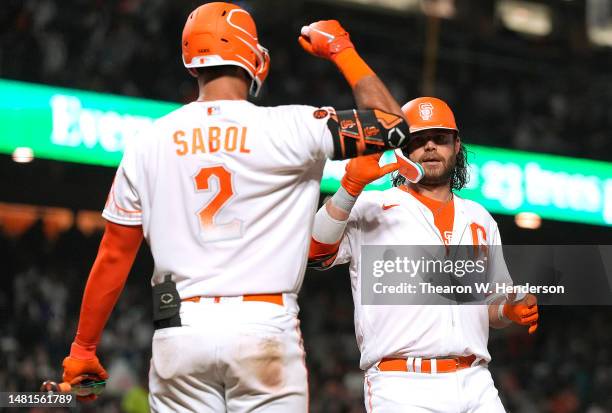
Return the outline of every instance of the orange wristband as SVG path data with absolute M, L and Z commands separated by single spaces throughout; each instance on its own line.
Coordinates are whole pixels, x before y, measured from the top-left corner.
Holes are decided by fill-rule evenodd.
M 359 81 L 365 77 L 375 75 L 374 71 L 372 70 L 358 54 L 355 49 L 351 47 L 343 50 L 334 57 L 334 62 L 342 73 L 351 87 L 354 87 Z

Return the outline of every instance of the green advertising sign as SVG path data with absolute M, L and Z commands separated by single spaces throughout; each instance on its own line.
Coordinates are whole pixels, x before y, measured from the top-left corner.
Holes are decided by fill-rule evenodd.
M 0 93 L 3 97 L 0 107 L 0 152 L 11 154 L 17 146 L 33 148 L 34 157 L 115 167 L 119 163 L 126 139 L 139 129 L 178 107 L 177 104 L 29 84 L 15 81 L 0 80 Z M 470 180 L 468 186 L 460 192 L 461 196 L 479 202 L 492 213 L 513 214 L 521 212 L 533 212 L 550 219 L 612 226 L 612 163 L 470 145 Z M 326 166 L 322 183 L 322 191 L 331 193 L 338 189 L 346 162 L 329 161 Z M 385 189 L 391 186 L 388 175 L 368 186 L 368 189 Z M 393 153 L 386 153 L 381 162 L 395 161 Z
M 533 153 L 478 146 L 469 147 L 474 152 L 471 170 L 471 181 L 468 187 L 461 191 L 460 196 L 480 202 L 490 212 L 513 214 L 520 212 L 533 212 L 545 218 L 604 225 L 612 225 L 612 163 Z
M 469 144 L 470 179 L 467 186 L 459 192 L 460 196 L 481 203 L 489 212 L 514 215 L 520 212 L 533 212 L 544 218 L 566 221 L 612 226 L 612 163 L 480 146 Z M 322 192 L 334 192 L 339 186 L 339 181 L 344 173 L 345 162 L 327 162 L 322 185 Z M 390 176 L 385 176 L 367 187 L 367 189 L 386 189 L 391 187 Z M 389 152 L 382 158 L 381 163 L 395 162 L 395 156 Z
M 34 157 L 107 166 L 116 166 L 120 161 L 126 137 L 133 135 L 136 131 L 178 107 L 177 103 L 169 103 L 37 85 L 14 81 L 0 80 L 0 94 L 2 98 L 0 105 L 0 153 L 12 153 L 16 147 L 28 147 L 33 149 Z

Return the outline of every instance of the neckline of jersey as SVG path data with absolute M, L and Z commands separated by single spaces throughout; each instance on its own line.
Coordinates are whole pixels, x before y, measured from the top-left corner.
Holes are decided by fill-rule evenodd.
M 452 203 L 454 203 L 454 195 L 449 200 L 445 201 L 439 201 L 419 193 L 413 189 L 405 185 L 401 185 L 397 188 L 413 196 L 418 201 L 429 209 L 434 213 L 434 211 L 438 212 L 442 207 Z
M 253 104 L 247 100 L 241 99 L 218 99 L 220 100 L 216 100 L 202 101 L 196 100 L 189 103 L 206 104 L 210 104 L 230 102 L 234 103 L 236 102 Z

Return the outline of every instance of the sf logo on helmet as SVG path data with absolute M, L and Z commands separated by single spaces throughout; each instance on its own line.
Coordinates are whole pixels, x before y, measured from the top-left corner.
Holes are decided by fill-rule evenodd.
M 432 104 L 427 102 L 428 103 L 420 103 L 419 106 L 419 113 L 422 120 L 426 121 L 431 119 L 433 115 L 433 106 Z

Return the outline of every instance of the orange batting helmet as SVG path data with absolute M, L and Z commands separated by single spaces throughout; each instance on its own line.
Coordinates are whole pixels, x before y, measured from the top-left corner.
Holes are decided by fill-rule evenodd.
M 410 101 L 403 106 L 402 110 L 408 122 L 410 132 L 413 133 L 423 130 L 430 129 L 448 129 L 458 132 L 453 112 L 445 102 L 437 98 L 431 97 L 420 97 Z
M 193 11 L 187 19 L 182 36 L 182 55 L 184 65 L 193 76 L 197 76 L 194 68 L 227 65 L 238 66 L 246 70 L 252 80 L 250 93 L 256 97 L 268 73 L 270 60 L 268 52 L 258 41 L 256 26 L 252 18 L 248 12 L 233 4 L 221 2 L 214 2 L 202 5 Z

